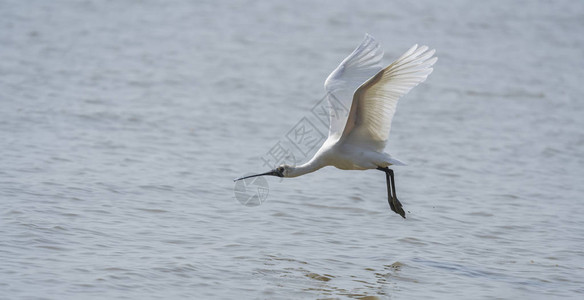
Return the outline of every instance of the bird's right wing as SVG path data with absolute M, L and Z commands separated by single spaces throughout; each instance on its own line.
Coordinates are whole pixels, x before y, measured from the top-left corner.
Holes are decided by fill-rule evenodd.
M 392 120 L 399 98 L 407 93 L 414 87 L 425 80 L 429 74 L 433 71 L 432 67 L 438 58 L 433 57 L 435 50 L 428 51 L 428 47 L 424 46 L 418 48 L 416 44 L 394 62 L 358 88 L 354 95 L 352 106 L 344 133 L 342 137 L 343 141 L 379 151 L 383 150 L 388 139 Z
M 366 34 L 364 39 L 360 45 L 347 57 L 340 64 L 328 77 L 325 82 L 325 88 L 329 104 L 330 120 L 329 136 L 327 141 L 334 142 L 340 138 L 345 128 L 353 100 L 353 96 L 358 87 L 380 71 L 382 68 L 380 62 L 383 56 L 383 51 L 372 35 Z

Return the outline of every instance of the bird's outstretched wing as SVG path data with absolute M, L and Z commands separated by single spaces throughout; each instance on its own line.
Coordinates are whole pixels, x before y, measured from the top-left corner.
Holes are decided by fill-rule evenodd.
M 348 119 L 341 138 L 343 142 L 359 145 L 377 151 L 382 151 L 388 139 L 392 120 L 399 98 L 407 93 L 414 87 L 425 80 L 429 74 L 433 71 L 432 66 L 437 61 L 437 57 L 433 57 L 435 50 L 428 51 L 428 47 L 415 45 L 394 62 L 371 78 L 355 91 Z
M 326 97 L 328 98 L 330 115 L 330 124 L 328 141 L 332 142 L 336 142 L 341 136 L 345 127 L 353 101 L 353 96 L 358 87 L 380 71 L 382 68 L 380 62 L 383 56 L 383 52 L 379 45 L 371 35 L 366 34 L 364 39 L 360 45 L 347 57 L 340 64 L 328 77 L 325 82 Z

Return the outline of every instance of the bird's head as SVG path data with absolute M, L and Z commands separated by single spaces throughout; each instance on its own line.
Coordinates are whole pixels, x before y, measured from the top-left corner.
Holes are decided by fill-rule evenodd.
M 282 177 L 291 177 L 290 174 L 294 167 L 285 164 L 279 166 L 271 171 L 259 174 L 242 177 L 234 180 L 235 181 L 236 181 L 253 177 L 268 175 Z

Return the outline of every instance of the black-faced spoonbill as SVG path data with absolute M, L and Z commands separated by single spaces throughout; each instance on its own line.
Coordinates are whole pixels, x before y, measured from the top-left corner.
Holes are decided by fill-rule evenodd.
M 328 137 L 321 147 L 309 161 L 299 166 L 282 165 L 273 170 L 265 173 L 243 177 L 236 180 L 259 176 L 269 175 L 281 177 L 295 177 L 312 172 L 326 166 L 332 166 L 345 170 L 357 170 L 376 169 L 385 172 L 389 205 L 392 210 L 405 218 L 405 213 L 396 195 L 394 173 L 388 166 L 404 164 L 384 151 L 389 135 L 392 120 L 399 98 L 407 93 L 414 87 L 425 80 L 432 71 L 432 67 L 438 58 L 433 56 L 436 50 L 428 51 L 428 47 L 415 45 L 384 69 L 380 64 L 383 55 L 383 51 L 373 37 L 366 33 L 365 39 L 327 78 L 324 85 L 330 105 L 330 124 Z M 340 115 L 334 107 L 339 104 L 350 108 L 348 114 Z

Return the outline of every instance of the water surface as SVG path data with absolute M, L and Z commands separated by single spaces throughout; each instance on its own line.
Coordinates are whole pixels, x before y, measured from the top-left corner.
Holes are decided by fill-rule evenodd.
M 1 1 L 0 6 L 0 225 L 0 296 L 12 299 L 94 299 L 262 298 L 269 299 L 378 297 L 382 299 L 523 298 L 581 298 L 584 291 L 584 185 L 584 108 L 582 79 L 584 75 L 584 5 L 577 1 L 449 2 L 370 1 L 363 3 L 336 1 L 279 3 L 192 1 L 157 2 L 83 1 Z M 265 204 L 246 208 L 235 199 L 232 179 L 248 172 L 266 171 L 261 159 L 324 95 L 322 85 L 327 75 L 359 43 L 366 31 L 375 36 L 386 50 L 386 64 L 417 42 L 438 49 L 439 60 L 431 77 L 400 102 L 387 151 L 410 164 L 396 169 L 397 192 L 408 214 L 406 221 L 388 209 L 383 172 L 342 171 L 330 168 L 291 180 L 268 179 L 269 195 Z

